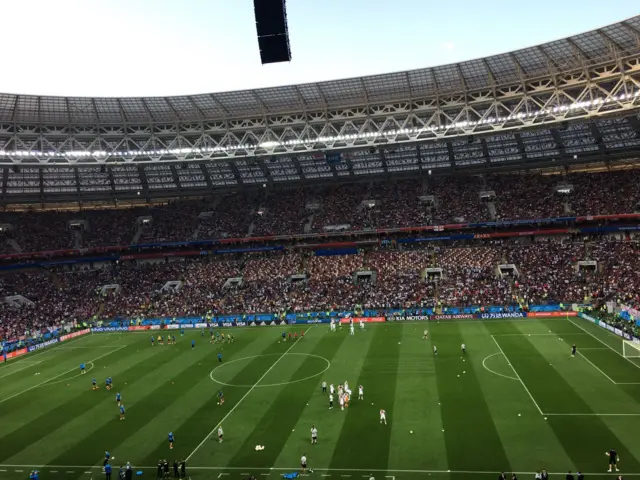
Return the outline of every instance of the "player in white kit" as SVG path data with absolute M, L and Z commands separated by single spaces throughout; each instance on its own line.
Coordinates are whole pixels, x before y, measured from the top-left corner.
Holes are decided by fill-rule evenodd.
M 335 391 L 335 388 L 333 384 L 330 384 L 329 387 L 329 391 L 331 395 L 333 395 Z
M 363 400 L 364 399 L 363 394 L 363 387 L 361 384 L 358 388 L 358 398 L 359 400 Z
M 433 347 L 434 355 L 438 356 L 437 355 L 438 351 L 437 350 L 437 346 L 434 345 Z
M 461 350 L 462 354 L 466 354 L 466 346 L 463 342 L 461 345 Z
M 340 395 L 339 400 L 340 406 L 342 411 L 343 409 L 344 411 L 344 396 L 342 395 Z
M 334 319 L 331 319 L 330 327 L 330 331 L 335 332 L 336 330 L 336 325 Z
M 360 323 L 360 330 L 363 331 L 364 331 L 365 325 L 364 326 L 364 321 L 360 320 L 359 325 Z
M 222 425 L 220 425 L 218 429 L 218 435 L 219 443 L 222 443 L 223 441 L 223 437 L 224 431 L 223 433 Z
M 355 333 L 355 331 L 353 323 L 351 323 L 350 326 L 350 335 L 354 335 Z
M 387 424 L 386 417 L 386 413 L 384 409 L 381 409 L 380 412 L 380 421 L 381 425 L 383 422 L 386 426 Z
M 429 330 L 425 329 L 423 335 L 423 339 L 428 339 L 428 331 Z

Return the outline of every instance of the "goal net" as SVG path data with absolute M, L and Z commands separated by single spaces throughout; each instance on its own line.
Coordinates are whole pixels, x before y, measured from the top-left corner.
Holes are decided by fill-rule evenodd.
M 632 341 L 627 340 L 623 340 L 623 356 L 626 358 L 640 358 L 640 344 Z

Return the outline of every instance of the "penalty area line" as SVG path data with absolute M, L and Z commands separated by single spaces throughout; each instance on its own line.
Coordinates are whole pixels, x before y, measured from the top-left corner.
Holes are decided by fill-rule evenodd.
M 0 404 L 34 389 L 47 384 L 67 374 L 78 370 L 78 367 L 74 367 L 51 378 L 32 386 L 6 398 L 0 399 Z M 121 350 L 125 346 L 122 346 L 115 349 L 97 357 L 94 359 L 86 362 L 87 364 L 91 363 L 92 364 L 98 360 L 104 357 Z

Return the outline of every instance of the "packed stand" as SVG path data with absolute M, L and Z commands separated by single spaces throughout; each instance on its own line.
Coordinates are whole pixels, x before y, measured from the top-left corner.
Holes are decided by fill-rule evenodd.
M 417 250 L 377 250 L 350 255 L 314 256 L 310 253 L 280 253 L 184 259 L 156 264 L 114 263 L 92 272 L 36 271 L 9 273 L 0 277 L 0 296 L 20 295 L 30 301 L 20 308 L 13 308 L 6 303 L 0 303 L 0 333 L 4 338 L 24 334 L 26 330 L 42 329 L 60 322 L 81 321 L 94 317 L 139 319 L 247 313 L 301 312 L 352 309 L 357 305 L 373 309 L 448 306 L 497 305 L 501 306 L 580 302 L 591 299 L 598 305 L 612 299 L 636 307 L 640 306 L 640 248 L 637 242 L 611 242 L 571 243 L 567 239 L 524 244 L 508 243 L 479 246 L 433 247 Z M 503 263 L 516 265 L 518 276 L 498 275 L 497 265 Z M 356 270 L 373 271 L 377 276 L 376 283 L 363 278 L 353 281 Z M 576 267 L 580 260 L 596 260 L 599 267 L 592 271 Z M 168 281 L 184 282 L 178 291 L 162 290 Z M 224 286 L 228 278 L 243 277 L 243 285 Z M 307 274 L 307 281 L 288 282 L 291 274 Z M 101 286 L 120 285 L 120 290 L 101 294 Z M 442 275 L 425 275 L 427 268 L 442 268 Z
M 431 217 L 427 211 L 427 206 L 419 202 L 422 194 L 422 186 L 420 181 L 412 180 L 405 180 L 397 182 L 375 183 L 373 190 L 373 198 L 381 203 L 370 210 L 370 217 L 372 225 L 377 228 L 410 227 L 427 225 L 431 224 Z
M 223 238 L 237 238 L 246 237 L 248 234 L 251 213 L 256 203 L 248 196 L 241 193 L 232 193 L 216 200 L 207 211 L 213 212 L 211 216 L 199 219 L 199 225 L 197 229 L 197 240 L 207 240 Z
M 479 193 L 486 188 L 479 177 L 436 177 L 428 182 L 428 194 L 434 196 L 436 204 L 433 215 L 433 223 L 438 225 L 490 220 L 488 208 L 480 199 Z
M 303 189 L 281 191 L 270 195 L 264 203 L 265 211 L 259 209 L 254 212 L 253 217 L 254 228 L 253 233 L 254 236 L 294 235 L 303 233 L 304 224 L 308 219 L 310 212 L 306 210 L 306 196 Z
M 638 205 L 640 201 L 640 170 L 627 170 L 594 174 L 580 173 L 567 176 L 567 182 L 573 185 L 574 189 L 571 193 L 570 200 L 572 211 L 577 215 L 603 215 L 621 213 L 631 213 L 639 211 Z
M 315 213 L 313 221 L 313 230 L 317 232 L 323 232 L 325 227 L 343 225 L 349 226 L 348 229 L 356 231 L 361 230 L 366 226 L 366 215 L 363 209 L 362 201 L 367 199 L 367 189 L 366 184 L 351 184 L 337 186 L 325 190 L 318 196 L 321 206 L 320 211 Z
M 561 182 L 561 177 L 556 175 L 549 176 L 535 175 L 494 175 L 488 178 L 489 189 L 495 191 L 496 196 L 495 203 L 497 220 L 539 219 L 566 216 L 564 204 L 568 200 L 568 196 L 563 195 L 554 190 L 557 184 Z

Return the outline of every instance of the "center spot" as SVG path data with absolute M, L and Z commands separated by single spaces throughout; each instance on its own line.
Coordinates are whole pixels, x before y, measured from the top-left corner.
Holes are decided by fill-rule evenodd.
M 272 354 L 263 354 L 233 359 L 222 364 L 213 369 L 210 374 L 211 380 L 218 384 L 232 387 L 259 388 L 281 386 L 297 383 L 311 379 L 320 376 L 330 368 L 331 364 L 329 360 L 322 356 L 306 353 L 274 353 Z M 254 359 L 273 357 L 272 366 L 278 362 L 271 370 L 265 370 L 265 379 L 257 384 L 239 384 L 233 382 L 233 377 Z M 300 366 L 308 358 L 313 359 L 307 367 L 305 371 L 297 372 L 290 380 L 274 383 L 269 381 L 269 377 L 277 375 L 279 367 L 291 366 L 292 362 L 295 362 L 296 366 Z M 279 357 L 284 357 L 280 361 Z

